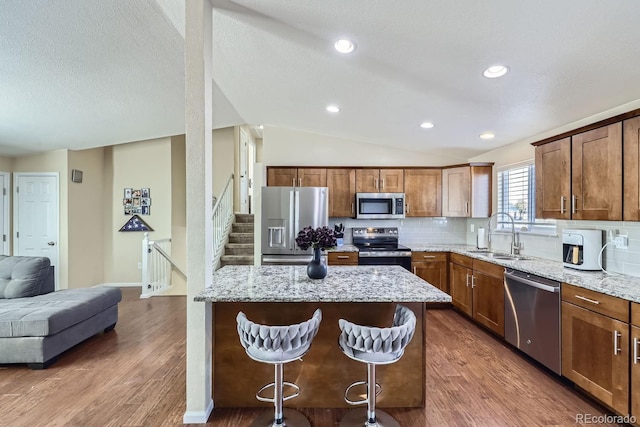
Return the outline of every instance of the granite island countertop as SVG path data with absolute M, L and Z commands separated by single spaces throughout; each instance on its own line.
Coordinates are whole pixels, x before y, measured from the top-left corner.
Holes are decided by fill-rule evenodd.
M 327 277 L 317 280 L 308 278 L 305 266 L 254 266 L 228 265 L 214 272 L 212 285 L 193 297 L 195 301 L 214 302 L 446 302 L 452 302 L 450 296 L 412 273 L 399 266 L 329 266 Z

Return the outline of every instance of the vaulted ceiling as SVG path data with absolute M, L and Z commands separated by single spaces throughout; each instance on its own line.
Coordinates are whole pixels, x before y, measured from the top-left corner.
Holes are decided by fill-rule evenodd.
M 438 0 L 375 1 L 367 0 L 214 0 L 214 127 L 242 124 L 277 126 L 413 150 L 447 154 L 455 162 L 640 99 L 640 26 L 637 22 L 640 6 L 636 0 L 577 0 L 518 2 L 510 0 L 460 1 Z M 0 155 L 16 155 L 62 148 L 78 149 L 122 143 L 184 133 L 184 3 L 180 0 L 9 0 L 0 2 Z M 497 63 L 507 65 L 511 71 L 499 80 L 482 77 L 482 70 Z M 357 43 L 356 51 L 348 56 L 334 51 L 333 42 L 347 36 Z M 489 131 L 497 135 L 492 141 L 479 140 L 479 134 Z M 326 113 L 327 104 L 340 105 L 340 114 Z M 424 120 L 436 124 L 432 129 L 419 128 Z

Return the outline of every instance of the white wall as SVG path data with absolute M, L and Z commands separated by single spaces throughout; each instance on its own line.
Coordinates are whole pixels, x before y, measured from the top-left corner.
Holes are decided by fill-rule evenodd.
M 358 141 L 269 126 L 265 126 L 263 133 L 262 162 L 266 166 L 436 166 L 449 165 L 453 163 L 450 157 L 442 157 L 422 152 L 402 150 Z

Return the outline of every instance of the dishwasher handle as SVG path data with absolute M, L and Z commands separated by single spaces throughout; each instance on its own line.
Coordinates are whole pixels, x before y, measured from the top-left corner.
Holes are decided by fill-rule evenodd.
M 554 286 L 545 284 L 528 278 L 518 274 L 516 274 L 510 271 L 505 271 L 504 275 L 505 279 L 509 279 L 518 282 L 552 293 L 556 293 L 560 292 L 560 286 Z

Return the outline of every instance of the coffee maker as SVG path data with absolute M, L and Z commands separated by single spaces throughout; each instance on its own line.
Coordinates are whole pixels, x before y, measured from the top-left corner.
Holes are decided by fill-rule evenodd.
M 603 231 L 590 229 L 564 229 L 562 233 L 563 253 L 563 263 L 565 267 L 581 270 L 601 270 L 598 260 L 602 246 Z

